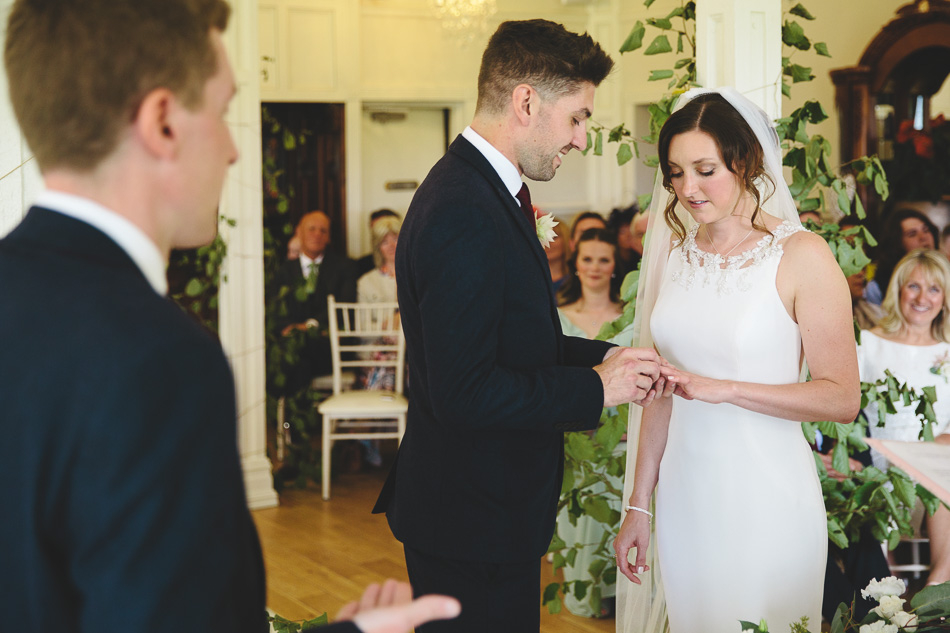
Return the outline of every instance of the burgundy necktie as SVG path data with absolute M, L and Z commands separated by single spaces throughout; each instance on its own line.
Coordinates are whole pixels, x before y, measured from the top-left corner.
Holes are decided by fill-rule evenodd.
M 531 203 L 530 194 L 526 183 L 523 183 L 521 188 L 516 196 L 521 204 L 521 209 L 533 229 L 536 221 L 534 211 Z

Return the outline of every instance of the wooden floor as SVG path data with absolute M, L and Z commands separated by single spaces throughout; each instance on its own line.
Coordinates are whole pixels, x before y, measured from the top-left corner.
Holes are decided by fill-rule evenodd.
M 401 545 L 392 535 L 383 515 L 371 515 L 370 510 L 386 474 L 379 471 L 374 473 L 343 474 L 333 479 L 332 500 L 324 503 L 316 486 L 303 490 L 285 490 L 280 494 L 280 507 L 252 512 L 262 543 L 267 574 L 268 608 L 284 617 L 297 620 L 311 618 L 327 611 L 332 619 L 345 603 L 357 598 L 367 584 L 390 578 L 408 580 Z M 575 617 L 565 611 L 556 615 L 548 615 L 546 608 L 541 609 L 541 630 L 546 633 L 614 632 L 614 619 L 598 620 Z M 542 561 L 542 587 L 553 580 L 551 565 Z

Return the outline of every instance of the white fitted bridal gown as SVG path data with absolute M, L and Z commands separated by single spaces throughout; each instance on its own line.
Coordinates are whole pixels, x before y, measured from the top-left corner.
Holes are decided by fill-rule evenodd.
M 826 516 L 814 460 L 799 423 L 756 413 L 728 404 L 711 404 L 674 397 L 667 445 L 660 465 L 656 501 L 656 538 L 672 633 L 739 633 L 739 619 L 757 622 L 764 617 L 774 632 L 788 631 L 788 624 L 807 614 L 811 630 L 818 630 L 827 547 Z M 800 372 L 801 339 L 798 325 L 789 316 L 776 290 L 776 275 L 782 255 L 781 241 L 802 228 L 785 222 L 750 251 L 729 258 L 726 270 L 719 267 L 720 259 L 695 248 L 696 227 L 687 235 L 685 249 L 673 248 L 650 324 L 657 350 L 674 365 L 702 376 L 766 384 L 797 383 Z

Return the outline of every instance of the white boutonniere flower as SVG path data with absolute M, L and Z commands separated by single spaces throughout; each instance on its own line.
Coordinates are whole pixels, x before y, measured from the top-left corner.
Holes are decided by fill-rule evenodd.
M 941 376 L 947 381 L 950 379 L 950 354 L 944 352 L 944 354 L 936 358 L 933 365 L 930 369 L 931 373 Z
M 559 224 L 554 218 L 552 214 L 542 214 L 535 210 L 536 224 L 536 230 L 537 236 L 543 248 L 547 248 L 557 237 L 553 228 Z

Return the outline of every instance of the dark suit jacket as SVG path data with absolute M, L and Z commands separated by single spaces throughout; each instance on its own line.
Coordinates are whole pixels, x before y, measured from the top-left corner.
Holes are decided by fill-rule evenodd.
M 315 291 L 306 297 L 305 301 L 299 301 L 292 293 L 287 300 L 287 315 L 280 318 L 278 326 L 281 330 L 289 324 L 302 323 L 313 317 L 318 321 L 321 329 L 325 330 L 328 326 L 327 313 L 327 299 L 330 294 L 334 295 L 337 301 L 355 302 L 357 280 L 355 263 L 346 257 L 327 250 L 319 271 Z M 296 260 L 289 260 L 282 265 L 278 275 L 278 280 L 281 286 L 287 286 L 293 290 L 299 287 L 304 281 L 300 262 Z
M 466 139 L 459 137 L 417 190 L 400 233 L 396 265 L 398 296 L 406 340 L 411 393 L 406 432 L 394 466 L 375 509 L 386 512 L 395 537 L 409 546 L 446 558 L 501 563 L 531 561 L 545 553 L 552 537 L 563 466 L 563 431 L 595 428 L 603 406 L 603 385 L 591 366 L 600 363 L 610 344 L 563 336 L 560 328 L 547 260 L 535 232 L 491 165 Z
M 0 508 L 0 604 L 5 605 L 4 629 L 25 631 L 266 632 L 264 573 L 258 537 L 247 508 L 236 438 L 233 380 L 221 347 L 172 302 L 157 295 L 129 257 L 108 236 L 82 222 L 48 210 L 33 208 L 22 223 L 0 243 L 0 377 Z

